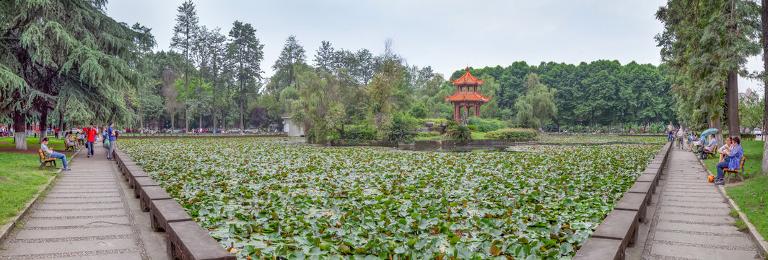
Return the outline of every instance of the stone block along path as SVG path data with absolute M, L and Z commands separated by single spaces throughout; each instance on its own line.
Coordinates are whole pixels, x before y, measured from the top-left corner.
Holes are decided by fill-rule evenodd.
M 736 219 L 729 215 L 731 209 L 725 198 L 714 185 L 706 181 L 707 172 L 693 153 L 673 147 L 666 167 L 663 171 L 657 192 L 653 197 L 653 204 L 649 207 L 648 218 L 652 221 L 647 221 L 640 226 L 638 242 L 636 246 L 627 249 L 627 259 L 726 259 L 730 260 L 749 259 L 760 259 L 757 247 L 748 234 L 740 231 L 734 225 Z
M 5 240 L 0 242 L 0 260 L 13 259 L 167 259 L 164 234 L 153 232 L 150 227 L 149 214 L 141 211 L 137 200 L 120 175 L 114 162 L 106 160 L 106 150 L 99 143 L 96 147 L 94 158 L 87 158 L 85 149 L 81 149 L 76 159 L 71 165 L 72 171 L 63 171 L 47 192 L 31 207 L 28 213 Z

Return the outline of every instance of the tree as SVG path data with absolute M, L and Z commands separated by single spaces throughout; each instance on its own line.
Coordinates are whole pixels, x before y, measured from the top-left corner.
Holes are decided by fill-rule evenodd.
M 679 115 L 694 112 L 687 119 L 694 120 L 706 120 L 711 127 L 720 127 L 720 120 L 723 113 L 723 103 L 727 108 L 728 123 L 730 135 L 739 135 L 737 72 L 743 70 L 746 58 L 759 53 L 759 46 L 756 42 L 759 30 L 758 15 L 758 6 L 753 1 L 743 0 L 692 1 L 680 0 L 670 0 L 667 5 L 660 8 L 656 15 L 664 24 L 664 32 L 656 37 L 661 49 L 662 60 L 669 64 L 675 75 L 673 79 L 676 85 L 673 89 L 677 95 Z
M 539 128 L 548 123 L 553 119 L 554 119 L 557 113 L 557 108 L 554 99 L 556 91 L 541 83 L 539 76 L 533 73 L 528 75 L 526 82 L 526 93 L 515 104 L 515 108 L 517 112 L 516 117 L 517 123 L 524 127 L 535 128 Z
M 280 55 L 273 66 L 275 73 L 271 80 L 271 83 L 268 87 L 271 92 L 278 93 L 284 88 L 293 84 L 296 80 L 295 66 L 305 64 L 305 50 L 298 42 L 295 37 L 292 35 L 288 37 Z
M 375 125 L 377 129 L 381 129 L 388 124 L 392 111 L 396 108 L 397 103 L 395 97 L 398 91 L 406 83 L 404 79 L 404 71 L 402 67 L 396 60 L 388 59 L 382 65 L 367 88 L 373 125 Z
M 763 96 L 763 123 L 762 128 L 764 139 L 764 147 L 762 165 L 762 174 L 768 174 L 768 139 L 765 138 L 765 132 L 768 131 L 768 102 L 766 102 L 768 99 L 768 0 L 762 0 L 761 9 L 761 30 L 762 28 L 761 40 L 763 55 L 763 69 L 762 79 L 764 87 Z
M 218 133 L 217 129 L 218 117 L 221 112 L 221 108 L 223 105 L 219 103 L 219 99 L 221 87 L 220 86 L 221 83 L 219 79 L 224 72 L 224 68 L 228 67 L 226 37 L 221 33 L 219 28 L 217 28 L 211 33 L 207 43 L 208 44 L 211 57 L 211 71 L 213 94 L 211 108 L 212 106 L 213 128 L 214 133 Z
M 330 73 L 332 72 L 336 72 L 336 68 L 337 54 L 329 41 L 322 41 L 320 47 L 315 55 L 314 60 L 316 68 L 323 71 Z
M 746 93 L 739 99 L 739 112 L 740 122 L 742 126 L 747 128 L 751 130 L 757 127 L 761 127 L 762 126 L 764 102 L 759 95 L 750 89 L 748 89 Z
M 239 125 L 241 129 L 245 129 L 245 110 L 248 106 L 248 96 L 257 93 L 259 87 L 258 82 L 261 78 L 262 71 L 260 65 L 263 58 L 263 47 L 256 35 L 256 30 L 251 24 L 235 21 L 232 28 L 229 33 L 231 41 L 228 45 L 227 58 L 230 62 L 230 69 L 234 76 L 237 87 L 237 96 L 236 101 L 239 113 Z
M 192 63 L 191 58 L 194 43 L 198 33 L 199 28 L 198 23 L 199 20 L 197 16 L 194 3 L 190 0 L 186 0 L 182 5 L 177 8 L 178 13 L 175 20 L 176 24 L 173 29 L 173 35 L 170 46 L 173 49 L 181 51 L 188 65 Z M 184 88 L 189 89 L 190 87 L 190 67 L 185 65 L 184 74 Z M 189 131 L 189 116 L 187 112 L 188 108 L 185 104 L 185 131 Z
M 17 149 L 26 149 L 25 132 L 26 119 L 35 111 L 39 112 L 41 126 L 47 126 L 48 113 L 51 109 L 60 108 L 59 113 L 65 113 L 66 106 L 59 106 L 61 93 L 88 107 L 94 117 L 106 121 L 120 120 L 126 122 L 130 121 L 133 114 L 126 102 L 126 95 L 134 89 L 139 77 L 134 67 L 127 61 L 135 59 L 135 44 L 133 40 L 136 33 L 124 24 L 117 22 L 104 14 L 105 1 L 74 0 L 54 3 L 47 1 L 7 1 L 0 4 L 0 86 L 0 112 L 9 113 L 13 121 Z

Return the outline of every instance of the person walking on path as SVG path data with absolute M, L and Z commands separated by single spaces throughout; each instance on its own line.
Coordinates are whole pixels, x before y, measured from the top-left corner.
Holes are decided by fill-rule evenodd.
M 48 138 L 44 137 L 41 143 L 41 148 L 43 151 L 48 157 L 53 158 L 61 159 L 64 171 L 68 171 L 72 170 L 68 167 L 68 164 L 67 159 L 65 154 L 56 152 L 51 149 L 47 146 L 48 142 Z
M 726 151 L 724 161 L 717 163 L 717 174 L 715 182 L 715 185 L 725 185 L 724 176 L 724 169 L 738 169 L 741 159 L 743 155 L 743 150 L 740 144 L 740 137 L 733 137 L 731 138 L 733 145 L 730 149 Z
M 86 136 L 86 141 L 87 141 L 86 145 L 88 150 L 87 157 L 89 158 L 93 156 L 94 156 L 94 144 L 96 140 L 97 132 L 96 128 L 92 123 L 89 127 L 83 129 Z
M 109 127 L 107 129 L 107 133 L 109 144 L 109 148 L 107 154 L 107 158 L 108 160 L 112 160 L 112 154 L 113 154 L 116 147 L 116 140 L 117 138 L 116 131 L 114 128 L 114 123 L 110 123 Z
M 680 127 L 677 132 L 676 137 L 677 135 L 678 146 L 680 149 L 684 149 L 684 142 L 686 134 L 685 133 L 684 129 L 681 127 Z

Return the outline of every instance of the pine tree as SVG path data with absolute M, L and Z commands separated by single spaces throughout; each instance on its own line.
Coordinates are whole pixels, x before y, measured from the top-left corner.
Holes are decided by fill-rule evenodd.
M 126 102 L 126 93 L 130 93 L 138 82 L 139 75 L 129 61 L 135 58 L 136 45 L 133 41 L 136 33 L 124 24 L 116 22 L 104 13 L 105 1 L 72 0 L 68 1 L 3 1 L 0 5 L 0 60 L 0 112 L 10 113 L 14 122 L 17 149 L 26 149 L 25 132 L 26 119 L 35 110 L 41 114 L 41 125 L 47 126 L 48 112 L 55 107 L 64 107 L 57 105 L 60 96 L 66 96 L 87 107 L 93 117 L 105 121 L 130 121 L 132 114 Z
M 231 41 L 228 46 L 227 58 L 230 62 L 230 69 L 233 73 L 238 88 L 236 102 L 238 107 L 240 126 L 241 129 L 245 129 L 245 115 L 248 104 L 248 99 L 249 95 L 257 93 L 259 80 L 262 78 L 260 64 L 263 58 L 263 46 L 255 35 L 256 30 L 251 24 L 235 21 L 229 35 Z
M 173 29 L 173 35 L 170 46 L 173 49 L 179 50 L 185 58 L 188 64 L 192 64 L 191 56 L 193 49 L 193 45 L 197 36 L 199 28 L 198 24 L 199 20 L 197 16 L 194 3 L 190 0 L 186 0 L 182 5 L 177 8 L 178 13 L 175 20 L 176 24 Z M 190 67 L 185 66 L 184 75 L 184 88 L 188 91 L 190 87 Z M 185 104 L 185 131 L 189 131 L 189 117 L 188 112 L 189 108 Z
M 280 55 L 273 66 L 275 73 L 271 80 L 275 83 L 270 85 L 269 92 L 278 93 L 288 86 L 292 85 L 296 80 L 295 65 L 302 65 L 306 63 L 305 50 L 298 42 L 295 36 L 292 35 L 288 37 Z

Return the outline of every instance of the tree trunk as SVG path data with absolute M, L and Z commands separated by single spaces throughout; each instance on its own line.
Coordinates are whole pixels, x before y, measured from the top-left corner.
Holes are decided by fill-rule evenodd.
M 14 134 L 14 139 L 15 145 L 17 150 L 27 150 L 26 133 L 26 115 L 21 112 L 15 111 L 10 114 L 13 120 Z
M 729 136 L 740 136 L 740 130 L 738 108 L 738 75 L 737 71 L 733 70 L 728 73 L 728 78 L 726 92 L 726 98 L 728 117 L 728 122 Z
M 241 101 L 240 108 L 240 126 L 241 134 L 244 129 L 244 107 Z
M 768 75 L 765 74 L 768 73 L 768 0 L 762 0 L 762 15 L 761 19 L 762 25 L 762 37 L 763 53 L 764 73 L 763 77 L 764 89 L 764 104 L 762 134 L 764 142 L 764 147 L 762 163 L 762 174 L 768 174 L 768 142 L 765 142 L 766 138 L 766 130 L 768 130 Z
M 47 133 L 48 123 L 48 108 L 43 108 L 40 112 L 40 123 L 39 121 L 40 130 L 39 143 L 42 143 L 43 138 L 47 137 L 48 131 Z
M 170 113 L 171 130 L 173 130 L 175 125 L 175 112 L 176 111 Z

